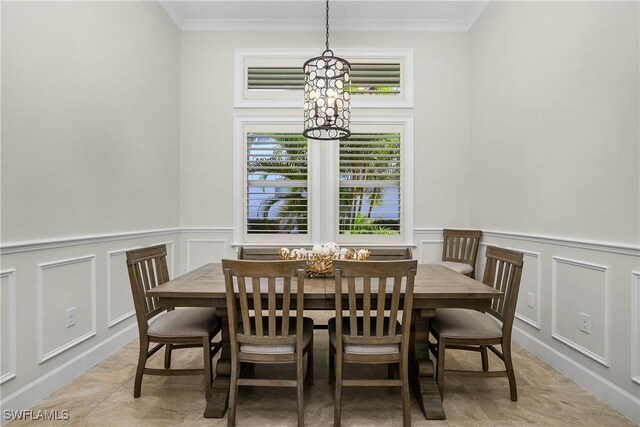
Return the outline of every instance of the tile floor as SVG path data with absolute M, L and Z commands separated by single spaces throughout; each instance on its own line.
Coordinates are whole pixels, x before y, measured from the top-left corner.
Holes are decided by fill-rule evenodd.
M 417 402 L 413 401 L 412 425 L 417 426 L 501 426 L 524 425 L 549 426 L 634 426 L 632 422 L 519 346 L 515 346 L 514 361 L 517 377 L 519 401 L 510 402 L 507 378 L 484 379 L 447 375 L 444 405 L 447 421 L 425 421 Z M 133 399 L 133 379 L 137 357 L 137 339 L 115 353 L 38 404 L 32 409 L 68 410 L 71 418 L 64 422 L 11 422 L 10 426 L 34 425 L 117 426 L 226 426 L 226 419 L 206 419 L 202 417 L 205 406 L 201 377 L 144 377 L 141 398 Z M 400 393 L 396 388 L 349 388 L 344 391 L 342 421 L 344 426 L 402 426 Z M 238 426 L 296 426 L 295 389 L 240 388 L 237 422 Z M 327 331 L 315 331 L 315 383 L 305 394 L 305 420 L 307 426 L 330 426 L 333 420 L 333 392 L 327 381 Z M 466 367 L 479 368 L 479 354 L 451 350 L 447 355 L 447 366 L 454 368 Z M 174 351 L 173 367 L 191 366 L 196 367 L 201 363 L 201 353 L 195 349 Z M 351 372 L 352 376 L 386 375 L 386 367 L 363 367 Z M 158 352 L 150 362 L 150 366 L 161 367 L 163 352 Z M 500 367 L 500 360 L 492 356 L 491 367 Z M 257 377 L 265 373 L 268 367 L 256 369 Z

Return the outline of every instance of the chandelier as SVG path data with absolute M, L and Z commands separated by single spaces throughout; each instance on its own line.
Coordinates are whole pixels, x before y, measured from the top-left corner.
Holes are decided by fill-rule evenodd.
M 350 63 L 344 59 L 335 56 L 329 47 L 329 1 L 326 0 L 326 48 L 322 55 L 308 60 L 304 63 L 303 69 L 305 78 L 304 93 L 304 129 L 303 134 L 307 139 L 326 140 L 344 139 L 350 136 L 349 126 L 350 120 L 350 95 L 349 91 L 350 79 Z

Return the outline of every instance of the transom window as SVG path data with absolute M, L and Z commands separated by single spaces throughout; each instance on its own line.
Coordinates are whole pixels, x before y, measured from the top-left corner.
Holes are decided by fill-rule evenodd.
M 304 80 L 302 66 L 306 60 L 321 53 L 314 49 L 262 49 L 256 50 L 236 49 L 234 69 L 236 80 L 234 84 L 234 107 L 239 108 L 296 108 L 300 105 Z M 351 65 L 351 80 L 352 84 L 349 88 L 352 95 L 352 106 L 358 108 L 413 108 L 413 51 L 409 49 L 336 49 L 336 54 L 348 60 Z

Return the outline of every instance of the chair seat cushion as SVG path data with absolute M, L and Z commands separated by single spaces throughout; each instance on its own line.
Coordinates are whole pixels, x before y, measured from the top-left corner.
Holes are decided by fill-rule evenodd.
M 344 352 L 352 354 L 396 354 L 400 352 L 400 344 L 344 344 Z M 336 319 L 335 317 L 329 320 L 328 325 L 330 344 L 334 347 L 336 347 Z M 350 334 L 351 331 L 349 318 L 343 318 L 343 334 Z M 357 321 L 359 334 L 362 334 L 363 328 L 363 318 L 358 316 Z M 372 319 L 371 331 L 374 336 L 375 334 L 375 329 L 376 319 Z M 399 322 L 396 322 L 396 334 L 401 334 L 401 326 Z M 389 318 L 385 318 L 384 326 L 385 332 L 388 331 Z
M 494 317 L 488 314 L 469 309 L 443 308 L 445 309 L 437 309 L 435 317 L 431 321 L 431 328 L 438 336 L 448 338 L 466 338 L 489 339 L 502 337 L 502 327 Z
M 273 345 L 247 344 L 240 344 L 240 351 L 244 353 L 263 354 L 291 354 L 295 352 L 295 344 Z M 305 317 L 303 319 L 303 348 L 306 348 L 310 343 L 313 337 L 313 328 L 314 326 L 313 319 Z M 296 317 L 289 319 L 289 334 L 295 333 L 296 327 Z M 280 335 L 282 330 L 282 318 L 278 317 L 276 320 L 276 335 Z M 268 318 L 264 317 L 263 320 L 263 326 L 265 334 L 267 333 Z M 253 316 L 250 320 L 252 324 L 255 324 L 255 319 Z
M 469 274 L 473 272 L 473 267 L 470 265 L 466 263 L 462 263 L 449 261 L 441 261 L 440 264 L 450 269 L 462 274 Z
M 215 308 L 182 308 L 163 313 L 157 316 L 150 322 L 148 330 L 148 335 L 166 338 L 171 337 L 205 337 L 216 334 L 221 328 L 222 323 L 219 317 L 215 313 Z

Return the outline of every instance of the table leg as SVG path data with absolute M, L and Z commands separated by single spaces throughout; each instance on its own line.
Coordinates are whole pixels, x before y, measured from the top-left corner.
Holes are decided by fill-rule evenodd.
M 228 319 L 226 310 L 221 309 L 217 309 L 217 314 L 222 318 L 222 345 L 220 358 L 216 365 L 216 375 L 214 379 L 213 386 L 212 395 L 207 404 L 204 414 L 204 418 L 220 418 L 224 417 L 228 404 L 230 383 L 231 363 L 230 357 L 231 357 Z
M 435 372 L 434 365 L 429 356 L 427 347 L 429 334 L 429 319 L 435 315 L 435 310 L 414 309 L 412 315 L 412 330 L 410 340 L 411 351 L 410 352 L 410 368 L 411 366 L 410 379 L 411 385 L 426 419 L 439 420 L 445 419 L 445 415 L 441 399 L 434 376 Z

